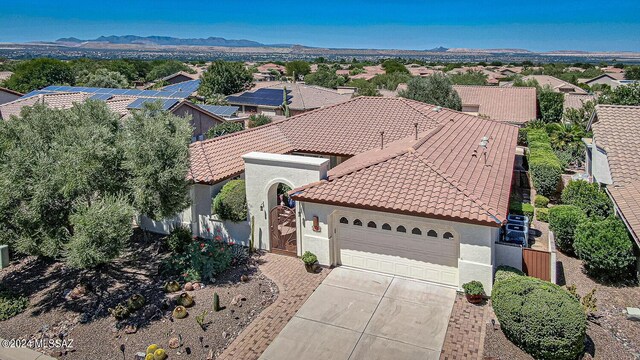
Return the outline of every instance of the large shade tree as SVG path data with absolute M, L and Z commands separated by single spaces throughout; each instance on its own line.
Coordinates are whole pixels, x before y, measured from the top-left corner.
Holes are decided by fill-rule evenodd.
M 253 80 L 251 72 L 245 68 L 243 64 L 239 62 L 215 61 L 210 66 L 206 72 L 202 76 L 201 84 L 198 90 L 198 94 L 206 98 L 215 97 L 216 94 L 229 95 L 240 92 L 249 88 Z
M 11 250 L 19 253 L 65 259 L 71 266 L 85 268 L 108 262 L 118 256 L 125 246 L 131 233 L 132 216 L 134 212 L 158 219 L 175 214 L 188 206 L 188 185 L 186 178 L 188 163 L 188 147 L 192 131 L 187 119 L 162 111 L 158 103 L 137 111 L 131 117 L 121 120 L 119 116 L 108 109 L 104 102 L 88 101 L 68 109 L 52 109 L 41 104 L 22 110 L 21 115 L 0 123 L 0 243 L 9 245 Z
M 462 109 L 462 104 L 461 99 L 457 92 L 453 89 L 451 81 L 445 74 L 437 73 L 426 77 L 415 77 L 409 80 L 407 84 L 407 89 L 399 92 L 399 96 L 427 103 L 452 109 L 458 111 Z
M 11 77 L 4 82 L 4 86 L 15 91 L 25 93 L 51 85 L 74 85 L 75 79 L 72 67 L 67 63 L 59 60 L 46 58 L 40 58 L 21 62 L 17 65 Z

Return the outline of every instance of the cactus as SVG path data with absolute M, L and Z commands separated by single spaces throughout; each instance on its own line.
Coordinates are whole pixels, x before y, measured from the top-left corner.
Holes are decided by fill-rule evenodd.
M 128 309 L 132 312 L 138 310 L 144 306 L 145 304 L 145 298 L 140 294 L 135 294 L 128 299 L 127 303 Z
M 167 282 L 164 287 L 165 292 L 171 293 L 176 292 L 181 290 L 181 286 L 180 285 L 177 281 L 169 281 L 171 282 Z
M 109 308 L 108 310 L 111 315 L 118 320 L 121 320 L 127 318 L 130 314 L 129 310 L 126 306 L 122 304 L 118 304 L 115 308 Z
M 147 353 L 144 360 L 154 360 L 154 356 L 153 353 L 149 353 L 148 355 Z
M 156 344 L 152 344 L 148 346 L 146 350 L 146 354 L 149 354 L 153 355 L 153 353 L 160 347 Z
M 206 326 L 205 322 L 206 322 L 207 311 L 205 309 L 202 313 L 196 316 L 196 321 L 203 331 L 206 331 Z
M 173 311 L 173 317 L 177 319 L 181 319 L 185 318 L 188 314 L 188 313 L 185 307 L 181 306 L 177 306 Z
M 154 360 L 165 360 L 167 357 L 166 353 L 164 349 L 157 349 L 154 353 Z
M 186 308 L 186 307 L 190 307 L 194 305 L 194 302 L 192 297 L 187 293 L 182 293 L 177 299 L 176 301 L 178 305 L 180 305 Z
M 214 311 L 217 312 L 221 310 L 220 307 L 219 300 L 219 296 L 216 291 L 215 293 L 214 291 L 214 296 L 213 305 Z

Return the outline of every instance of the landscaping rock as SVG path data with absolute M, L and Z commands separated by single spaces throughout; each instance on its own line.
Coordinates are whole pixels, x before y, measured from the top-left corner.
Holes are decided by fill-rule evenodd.
M 144 360 L 146 356 L 147 355 L 143 352 L 137 352 L 134 356 L 134 360 Z
M 241 275 L 240 279 L 242 282 L 246 282 L 249 281 L 249 277 L 245 274 Z
M 193 290 L 195 290 L 196 291 L 201 289 L 202 288 L 202 284 L 197 282 L 193 284 Z
M 179 339 L 174 337 L 175 338 L 171 338 L 168 343 L 169 348 L 174 349 L 178 348 L 180 346 Z
M 626 309 L 627 313 L 627 319 L 629 320 L 636 321 L 640 321 L 640 309 L 638 308 L 633 308 L 629 307 Z
M 125 326 L 124 330 L 126 334 L 133 334 L 137 332 L 137 326 L 133 324 L 132 324 Z
M 237 305 L 235 306 L 241 307 L 242 305 L 242 301 L 246 301 L 246 299 L 244 296 L 240 295 L 236 295 L 233 299 L 232 298 L 231 305 Z
M 185 282 L 184 289 L 186 291 L 193 291 L 194 289 L 193 283 L 189 282 L 187 282 L 186 284 Z

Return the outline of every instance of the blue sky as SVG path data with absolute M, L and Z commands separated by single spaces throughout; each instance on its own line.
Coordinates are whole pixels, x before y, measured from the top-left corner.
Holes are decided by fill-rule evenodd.
M 101 35 L 162 35 L 180 37 L 202 37 L 217 36 L 233 39 L 248 39 L 266 43 L 290 43 L 324 47 L 427 49 L 439 46 L 470 48 L 521 48 L 540 51 L 563 49 L 597 51 L 640 51 L 640 0 L 608 1 L 585 0 L 577 1 L 502 1 L 457 1 L 453 0 L 401 1 L 375 0 L 363 1 L 333 0 L 311 1 L 263 1 L 241 0 L 230 1 L 106 0 L 99 1 L 85 0 L 0 0 L 0 42 L 17 42 L 56 39 L 62 37 L 94 38 Z

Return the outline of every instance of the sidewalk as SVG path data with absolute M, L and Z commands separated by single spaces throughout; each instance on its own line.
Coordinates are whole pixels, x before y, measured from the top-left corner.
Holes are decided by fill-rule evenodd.
M 36 351 L 32 350 L 28 348 L 6 348 L 2 347 L 4 348 L 0 348 L 0 360 L 55 360 L 55 358 L 49 356 Z M 0 339 L 0 343 L 3 341 Z

